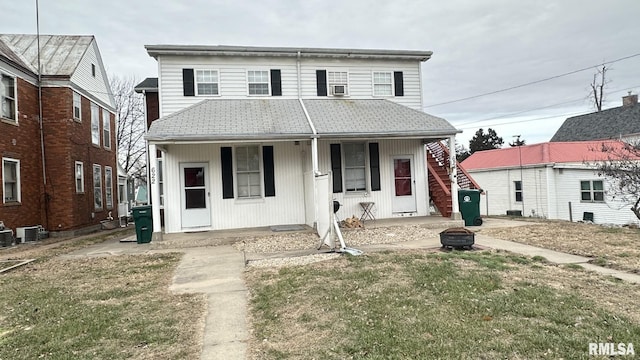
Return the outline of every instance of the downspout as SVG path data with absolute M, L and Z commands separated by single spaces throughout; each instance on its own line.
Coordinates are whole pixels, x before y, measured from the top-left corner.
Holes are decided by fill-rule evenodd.
M 39 121 L 40 141 L 41 149 L 42 169 L 44 193 L 45 209 L 44 213 L 45 217 L 46 228 L 49 229 L 49 220 L 48 216 L 49 204 L 49 196 L 47 190 L 46 162 L 45 157 L 44 133 L 43 126 L 43 116 L 42 93 L 41 58 L 40 42 L 39 19 L 39 2 L 36 0 L 36 6 L 37 46 L 38 76 L 37 75 L 38 91 Z

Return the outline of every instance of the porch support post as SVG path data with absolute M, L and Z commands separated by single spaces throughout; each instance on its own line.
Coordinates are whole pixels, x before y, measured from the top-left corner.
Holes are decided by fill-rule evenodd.
M 149 161 L 148 165 L 149 171 L 149 180 L 151 197 L 150 197 L 152 208 L 153 229 L 152 240 L 162 240 L 160 209 L 160 188 L 158 178 L 159 172 L 157 158 L 157 148 L 155 144 L 149 144 L 148 149 Z
M 314 137 L 311 144 L 312 149 L 312 168 L 314 175 L 318 175 L 319 174 L 319 170 L 318 149 L 318 138 Z
M 456 164 L 455 139 L 455 135 L 449 136 L 449 173 L 451 184 L 451 191 L 452 209 L 451 220 L 462 220 L 461 214 L 459 209 L 458 198 L 457 168 Z

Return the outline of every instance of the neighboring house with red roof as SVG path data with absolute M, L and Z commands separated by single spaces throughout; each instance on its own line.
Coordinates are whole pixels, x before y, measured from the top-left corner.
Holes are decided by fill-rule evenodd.
M 623 146 L 622 142 L 607 140 L 596 141 L 552 142 L 476 152 L 462 163 L 465 168 L 486 193 L 481 199 L 481 213 L 488 215 L 504 215 L 509 211 L 521 211 L 523 216 L 538 216 L 551 219 L 576 220 L 592 219 L 593 223 L 607 223 L 620 224 L 639 223 L 628 205 L 611 199 L 607 194 L 610 184 L 606 178 L 599 176 L 590 163 L 606 160 L 610 154 L 601 152 L 603 142 L 616 149 Z

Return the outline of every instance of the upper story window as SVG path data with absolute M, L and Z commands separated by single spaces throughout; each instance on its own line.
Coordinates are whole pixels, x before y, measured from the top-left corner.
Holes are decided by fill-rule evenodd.
M 602 180 L 592 180 L 588 181 L 580 181 L 581 195 L 581 200 L 588 202 L 604 202 L 604 188 Z
M 96 68 L 95 64 L 91 64 L 91 69 L 92 77 L 96 77 Z
M 81 97 L 79 93 L 75 92 L 73 92 L 73 118 L 76 120 L 81 121 L 81 113 L 82 115 L 81 108 Z
M 102 113 L 103 135 L 103 140 L 104 148 L 109 149 L 111 149 L 111 145 L 110 124 L 110 116 L 109 112 L 105 109 L 102 109 Z
M 269 71 L 248 71 L 247 75 L 248 85 L 248 91 L 249 95 L 269 95 Z
M 523 192 L 522 185 L 522 181 L 514 181 L 515 197 L 516 202 L 522 202 L 523 198 Z
M 195 78 L 196 82 L 196 87 L 197 95 L 219 95 L 219 88 L 218 71 L 214 70 L 196 70 L 196 74 Z
M 92 144 L 100 146 L 100 109 L 95 103 L 91 103 L 91 132 Z
M 17 120 L 16 111 L 16 93 L 15 78 L 4 74 L 0 74 L 0 78 L 1 84 L 0 88 L 1 114 L 2 118 L 11 120 L 15 122 Z
M 260 161 L 259 146 L 253 145 L 249 146 L 236 147 L 236 168 L 237 186 L 238 198 L 261 198 L 261 178 Z
M 393 91 L 392 72 L 373 72 L 373 92 L 374 96 L 393 96 Z
M 328 71 L 327 74 L 327 82 L 330 94 L 336 96 L 348 95 L 348 72 Z
M 2 174 L 3 180 L 3 203 L 16 202 L 20 202 L 20 161 L 15 159 L 7 158 L 3 158 Z

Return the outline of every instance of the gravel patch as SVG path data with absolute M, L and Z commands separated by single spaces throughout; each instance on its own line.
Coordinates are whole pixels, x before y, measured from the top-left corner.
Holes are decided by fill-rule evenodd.
M 259 268 L 274 267 L 297 266 L 305 265 L 317 262 L 329 260 L 334 259 L 340 257 L 341 254 L 337 253 L 324 253 L 320 254 L 317 254 L 302 256 L 266 259 L 252 260 L 247 262 L 247 267 L 254 267 Z

